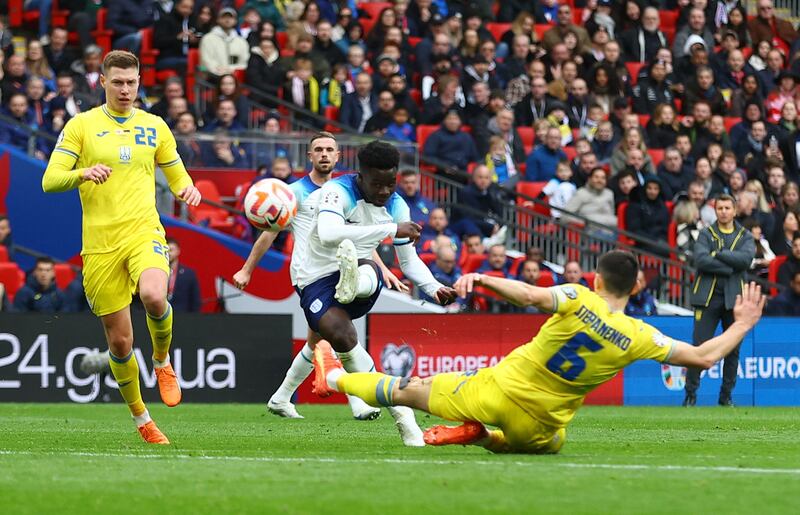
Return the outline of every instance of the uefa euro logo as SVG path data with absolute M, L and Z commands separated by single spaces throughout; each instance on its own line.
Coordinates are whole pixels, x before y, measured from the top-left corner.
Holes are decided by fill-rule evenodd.
M 686 368 L 667 364 L 662 364 L 661 371 L 662 382 L 667 389 L 673 391 L 679 391 L 684 390 L 686 379 Z
M 383 349 L 381 353 L 381 365 L 384 373 L 405 378 L 410 378 L 416 361 L 415 353 L 412 347 L 407 344 L 403 344 L 399 346 L 389 342 Z

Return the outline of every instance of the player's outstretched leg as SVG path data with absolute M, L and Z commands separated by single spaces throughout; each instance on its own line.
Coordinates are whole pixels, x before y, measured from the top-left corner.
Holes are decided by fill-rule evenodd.
M 459 426 L 453 426 L 439 425 L 431 427 L 424 432 L 424 440 L 426 444 L 436 446 L 457 444 L 462 445 L 475 444 L 489 437 L 489 432 L 481 422 L 468 421 Z
M 351 240 L 344 239 L 339 245 L 336 255 L 339 267 L 340 277 L 336 286 L 335 299 L 342 304 L 349 304 L 357 298 L 368 298 L 379 288 L 381 284 L 376 272 L 375 266 L 368 260 L 362 260 L 360 265 L 355 247 Z
M 320 342 L 314 353 L 315 378 L 313 392 L 322 397 L 326 397 L 337 391 L 359 397 L 371 406 L 383 406 L 389 408 L 405 446 L 418 447 L 424 446 L 424 441 L 412 409 L 404 406 L 395 406 L 392 401 L 392 393 L 394 384 L 401 378 L 374 372 L 361 372 L 347 373 L 342 364 L 327 342 Z M 342 385 L 337 385 L 337 381 L 346 377 Z
M 141 396 L 139 381 L 139 370 L 136 358 L 132 350 L 125 357 L 119 357 L 109 352 L 110 368 L 119 386 L 120 393 L 128 406 L 141 436 L 147 443 L 164 444 L 169 444 L 169 440 L 157 427 L 150 417 Z
M 181 402 L 182 396 L 179 382 L 170 362 L 169 355 L 173 331 L 173 311 L 171 306 L 167 301 L 167 286 L 168 276 L 164 270 L 156 268 L 148 268 L 142 272 L 139 281 L 139 294 L 147 314 L 146 318 L 153 345 L 153 362 L 161 399 L 168 407 L 174 407 Z
M 291 398 L 295 391 L 313 370 L 313 350 L 307 341 L 294 359 L 283 381 L 275 393 L 272 395 L 267 404 L 267 408 L 269 412 L 279 416 L 287 418 L 300 419 L 305 418 L 298 413 L 295 407 L 291 402 Z

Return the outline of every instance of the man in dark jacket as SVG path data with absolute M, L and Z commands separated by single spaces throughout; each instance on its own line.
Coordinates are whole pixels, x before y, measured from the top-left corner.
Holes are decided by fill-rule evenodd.
M 192 14 L 194 6 L 194 0 L 180 0 L 175 3 L 171 12 L 159 18 L 154 25 L 153 38 L 153 45 L 159 52 L 156 65 L 158 69 L 167 69 L 171 68 L 183 71 L 186 67 L 189 49 L 198 47 L 200 38 L 197 36 L 196 21 Z
M 503 207 L 503 202 L 501 198 L 502 192 L 496 184 L 492 183 L 491 174 L 487 166 L 482 164 L 475 167 L 472 174 L 472 182 L 459 192 L 457 205 L 453 208 L 451 228 L 462 237 L 472 234 L 480 234 L 484 237 L 492 237 L 502 229 L 498 220 Z
M 409 169 L 405 169 L 400 172 L 401 177 L 398 183 L 397 192 L 409 206 L 411 221 L 423 226 L 427 223 L 432 210 L 436 207 L 436 203 L 420 194 L 420 179 L 418 174 L 415 170 Z
M 14 299 L 14 311 L 21 312 L 54 313 L 62 310 L 64 305 L 64 295 L 56 286 L 55 280 L 54 261 L 49 258 L 38 258 L 34 269 L 25 284 L 18 290 Z
M 423 155 L 443 162 L 464 171 L 470 162 L 478 161 L 479 157 L 474 142 L 469 134 L 461 131 L 461 119 L 457 110 L 450 110 L 445 116 L 442 127 L 430 135 L 424 144 Z
M 725 330 L 734 322 L 733 309 L 737 295 L 741 293 L 747 271 L 755 255 L 755 242 L 749 231 L 735 221 L 737 203 L 733 197 L 724 194 L 717 197 L 715 207 L 717 222 L 702 230 L 694 247 L 694 262 L 697 272 L 690 303 L 695 307 L 695 321 L 693 339 L 694 345 L 699 345 L 712 338 L 720 320 Z M 732 406 L 731 395 L 737 379 L 739 345 L 724 360 L 722 385 L 719 396 L 719 405 Z M 694 406 L 696 402 L 696 393 L 700 383 L 700 368 L 688 368 L 683 406 Z
M 766 309 L 765 314 L 769 316 L 777 316 L 800 317 L 800 267 L 795 272 L 788 288 L 783 291 L 769 301 Z
M 647 251 L 667 256 L 671 250 L 664 243 L 667 239 L 667 230 L 670 222 L 669 213 L 663 197 L 661 184 L 658 178 L 654 176 L 647 176 L 644 185 L 636 188 L 632 193 L 632 199 L 626 211 L 626 222 L 628 230 L 658 243 L 651 243 L 637 242 L 637 246 Z
M 152 2 L 147 0 L 115 0 L 108 3 L 108 9 L 107 24 L 109 29 L 113 31 L 114 35 L 113 45 L 114 49 L 126 49 L 137 55 L 141 46 L 141 34 L 140 30 L 152 26 L 154 17 L 152 7 Z
M 167 238 L 167 242 L 169 247 L 170 277 L 168 285 L 168 298 L 172 307 L 175 312 L 196 312 L 200 311 L 202 301 L 200 291 L 199 283 L 197 279 L 196 274 L 192 269 L 180 264 L 178 259 L 181 253 L 180 247 L 177 241 L 172 238 Z
M 373 84 L 371 76 L 367 73 L 362 72 L 357 75 L 355 82 L 355 91 L 344 96 L 342 102 L 339 118 L 339 122 L 353 128 L 359 132 L 363 132 L 367 122 L 378 109 L 378 102 L 377 95 L 373 93 Z
M 778 284 L 789 285 L 792 279 L 800 270 L 800 232 L 796 232 L 793 236 L 792 241 L 792 251 L 785 262 L 781 265 L 778 271 L 777 280 Z
M 53 27 L 51 31 L 49 44 L 44 46 L 44 53 L 48 63 L 56 74 L 70 70 L 71 63 L 79 57 L 67 48 L 68 38 L 68 31 L 63 27 Z
M 682 191 L 687 191 L 689 183 L 691 183 L 695 176 L 694 171 L 691 167 L 685 166 L 680 152 L 674 147 L 669 147 L 665 150 L 664 159 L 657 167 L 657 174 L 662 184 L 664 195 L 666 199 L 671 199 L 677 194 Z

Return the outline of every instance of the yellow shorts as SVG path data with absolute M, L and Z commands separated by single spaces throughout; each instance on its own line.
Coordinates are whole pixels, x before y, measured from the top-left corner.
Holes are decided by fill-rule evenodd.
M 170 273 L 167 243 L 163 234 L 153 233 L 133 237 L 114 252 L 98 254 L 87 254 L 83 256 L 83 284 L 88 304 L 96 316 L 103 316 L 119 311 L 131 303 L 132 295 L 136 293 L 140 276 L 145 269 L 154 268 Z
M 557 453 L 565 441 L 565 429 L 546 425 L 535 419 L 505 395 L 494 380 L 494 369 L 490 367 L 476 371 L 445 373 L 433 376 L 428 407 L 431 413 L 446 419 L 457 421 L 477 421 L 500 428 L 509 447 L 515 451 L 534 453 Z

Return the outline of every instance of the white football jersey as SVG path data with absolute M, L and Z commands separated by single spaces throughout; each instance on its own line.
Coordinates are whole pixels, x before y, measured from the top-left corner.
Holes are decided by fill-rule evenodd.
M 332 212 L 342 217 L 347 225 L 376 226 L 410 221 L 410 211 L 405 201 L 395 192 L 383 207 L 366 202 L 356 182 L 357 174 L 349 174 L 334 179 L 315 192 L 317 207 L 305 250 L 302 254 L 293 253 L 293 267 L 297 258 L 296 285 L 301 289 L 319 279 L 338 272 L 338 263 L 336 258 L 337 246 L 325 246 L 318 235 L 317 226 L 320 212 Z M 359 259 L 372 259 L 372 253 L 384 238 L 367 237 L 352 239 Z M 394 239 L 394 245 L 408 244 L 409 239 Z
M 314 224 L 318 199 L 321 188 L 311 180 L 311 176 L 307 175 L 301 179 L 290 184 L 289 187 L 294 193 L 298 203 L 297 213 L 291 223 L 294 240 L 294 245 L 290 265 L 290 275 L 293 286 L 297 284 L 298 269 L 301 265 L 301 258 L 305 253 L 310 232 Z

